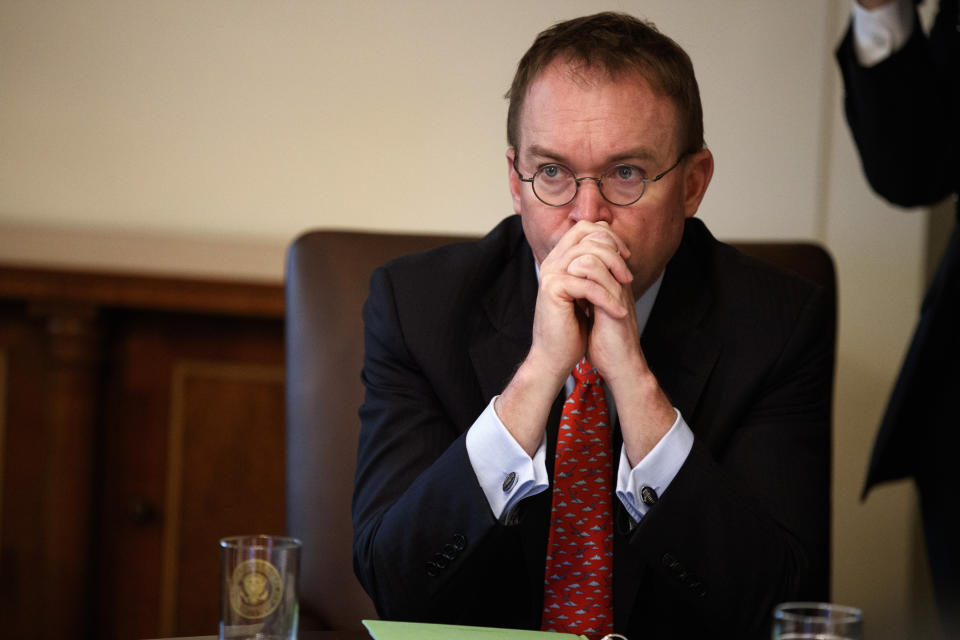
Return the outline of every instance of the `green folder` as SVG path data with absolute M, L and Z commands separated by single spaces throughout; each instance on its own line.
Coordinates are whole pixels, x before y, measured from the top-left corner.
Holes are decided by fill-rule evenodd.
M 563 633 L 483 627 L 388 621 L 381 620 L 363 620 L 362 622 L 375 640 L 574 640 L 587 640 L 586 636 Z

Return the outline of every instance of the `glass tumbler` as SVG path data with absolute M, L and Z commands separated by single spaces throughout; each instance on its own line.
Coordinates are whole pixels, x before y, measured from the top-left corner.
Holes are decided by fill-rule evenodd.
M 773 615 L 772 640 L 863 640 L 863 624 L 861 610 L 853 607 L 829 603 L 805 602 L 787 602 L 776 606 Z
M 220 540 L 220 613 L 219 640 L 296 640 L 299 620 L 298 585 L 299 561 L 301 542 L 295 538 L 264 535 L 229 536 Z

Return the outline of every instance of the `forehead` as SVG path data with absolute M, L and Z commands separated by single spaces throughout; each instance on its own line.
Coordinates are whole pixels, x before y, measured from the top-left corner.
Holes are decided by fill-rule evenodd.
M 530 83 L 521 113 L 518 130 L 520 152 L 531 146 L 563 152 L 581 151 L 588 155 L 615 155 L 627 149 L 645 149 L 655 156 L 674 154 L 677 137 L 676 107 L 671 99 L 654 89 L 638 71 L 627 71 L 612 77 L 601 71 L 572 66 L 565 61 L 554 61 Z

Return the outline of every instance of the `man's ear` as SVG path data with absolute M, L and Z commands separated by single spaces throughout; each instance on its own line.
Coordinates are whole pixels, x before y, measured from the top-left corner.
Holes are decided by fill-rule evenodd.
M 685 218 L 693 217 L 697 211 L 713 175 L 714 167 L 714 162 L 712 154 L 708 149 L 703 149 L 691 155 L 687 162 L 684 171 L 684 206 Z
M 521 214 L 521 196 L 523 185 L 514 169 L 513 163 L 517 151 L 513 147 L 509 147 L 506 152 L 506 157 L 508 173 L 508 181 L 513 203 L 515 214 Z

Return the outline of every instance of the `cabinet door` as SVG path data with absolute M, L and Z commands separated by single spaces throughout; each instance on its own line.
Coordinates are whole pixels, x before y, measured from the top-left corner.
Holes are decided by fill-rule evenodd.
M 218 539 L 228 535 L 254 533 L 281 534 L 284 530 L 284 386 L 282 320 L 117 311 L 104 319 L 106 343 L 101 457 L 97 482 L 100 506 L 96 559 L 100 580 L 96 627 L 99 637 L 122 639 L 216 634 L 218 621 Z

